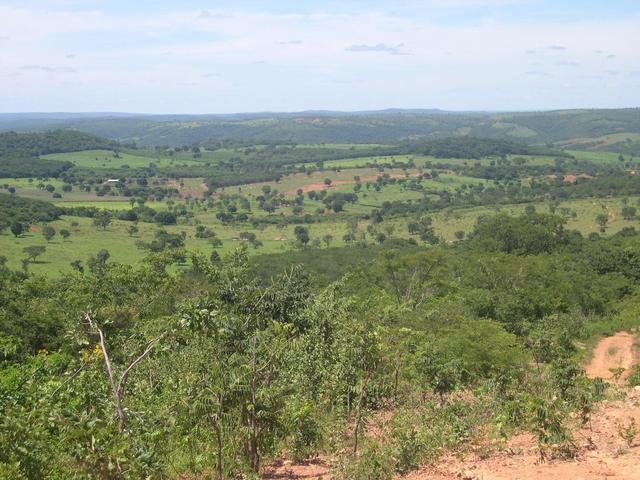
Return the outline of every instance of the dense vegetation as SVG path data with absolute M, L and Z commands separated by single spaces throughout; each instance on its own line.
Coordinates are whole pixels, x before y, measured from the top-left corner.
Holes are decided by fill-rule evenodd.
M 26 224 L 42 222 L 48 222 L 56 219 L 61 215 L 62 210 L 48 202 L 19 197 L 14 195 L 4 193 L 0 193 L 0 224 L 4 224 L 4 228 L 13 222 L 22 222 Z
M 43 160 L 38 158 L 24 157 L 11 157 L 0 157 L 0 177 L 18 178 L 29 177 L 57 177 L 70 168 L 74 165 L 69 162 L 50 160 Z
M 19 124 L 22 128 L 62 127 L 76 129 L 109 138 L 146 145 L 191 145 L 210 140 L 228 139 L 256 143 L 393 143 L 413 137 L 448 137 L 463 134 L 477 137 L 514 140 L 541 144 L 576 138 L 596 137 L 621 132 L 640 133 L 640 111 L 636 109 L 613 110 L 580 110 L 520 113 L 456 113 L 433 111 L 393 111 L 344 114 L 336 112 L 308 112 L 285 114 L 174 116 L 59 118 L 5 118 L 4 123 L 9 128 Z M 181 128 L 187 122 L 189 128 Z
M 24 133 L 8 132 L 0 133 L 0 157 L 11 156 L 15 156 L 32 157 L 47 154 L 80 151 L 84 150 L 107 149 L 111 150 L 119 146 L 116 142 L 98 137 L 94 135 L 72 130 L 54 130 L 42 132 Z
M 268 281 L 257 280 L 242 248 L 222 260 L 191 256 L 191 268 L 177 275 L 168 268 L 184 254 L 180 246 L 150 255 L 140 268 L 109 262 L 109 254 L 99 253 L 86 270 L 53 280 L 0 268 L 0 443 L 1 478 L 127 478 L 176 477 L 201 472 L 221 479 L 258 473 L 264 464 L 282 453 L 299 460 L 320 453 L 336 454 L 335 477 L 347 479 L 389 478 L 394 472 L 405 473 L 449 448 L 462 450 L 487 427 L 503 435 L 522 428 L 536 433 L 542 457 L 570 457 L 575 448 L 565 420 L 572 411 L 584 422 L 603 392 L 602 384 L 586 379 L 576 360 L 573 341 L 634 324 L 639 306 L 637 289 L 639 236 L 632 234 L 605 240 L 586 240 L 564 229 L 562 218 L 532 213 L 518 218 L 491 218 L 479 221 L 469 241 L 447 246 L 409 250 L 397 243 L 376 251 L 377 257 L 357 266 L 362 247 L 348 247 L 340 253 L 354 266 L 345 276 L 322 288 L 301 267 L 287 267 Z M 389 433 L 382 437 L 363 436 L 366 419 L 391 406 L 394 411 Z
M 57 177 L 74 166 L 70 161 L 40 160 L 37 156 L 55 153 L 71 152 L 94 149 L 114 149 L 119 145 L 114 141 L 103 139 L 87 133 L 69 130 L 55 130 L 43 132 L 25 133 L 8 132 L 0 133 L 0 177 Z
M 432 156 L 438 158 L 448 158 L 479 159 L 487 157 L 504 157 L 509 154 L 526 155 L 550 155 L 563 156 L 561 152 L 555 151 L 548 149 L 532 147 L 521 143 L 510 141 L 470 137 L 465 136 L 463 137 L 451 137 L 431 140 L 422 144 L 413 145 L 405 148 L 409 152 Z

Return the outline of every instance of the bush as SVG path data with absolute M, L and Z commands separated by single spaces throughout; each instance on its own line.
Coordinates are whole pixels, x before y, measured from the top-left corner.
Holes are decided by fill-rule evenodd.
M 364 448 L 360 454 L 354 457 L 345 457 L 338 466 L 334 478 L 337 480 L 388 480 L 394 477 L 394 469 L 393 460 L 389 452 L 379 442 L 373 441 Z
M 313 406 L 310 402 L 305 402 L 300 405 L 296 405 L 290 415 L 292 436 L 290 448 L 290 452 L 295 460 L 303 460 L 311 456 L 317 451 L 317 447 L 322 437 L 320 425 L 315 417 Z
M 396 429 L 392 433 L 394 443 L 393 452 L 393 457 L 395 461 L 395 471 L 403 475 L 418 468 L 420 464 L 420 460 L 423 447 L 418 435 L 416 428 L 412 425 L 405 425 Z
M 631 387 L 640 386 L 640 365 L 635 365 L 637 366 L 634 366 L 629 377 L 628 378 L 628 382 Z

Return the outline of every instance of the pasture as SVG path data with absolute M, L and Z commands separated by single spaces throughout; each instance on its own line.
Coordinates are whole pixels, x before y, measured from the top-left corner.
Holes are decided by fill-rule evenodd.
M 150 167 L 152 164 L 160 168 L 172 166 L 178 164 L 198 164 L 193 159 L 183 158 L 177 158 L 160 156 L 154 157 L 140 155 L 136 150 L 134 154 L 127 151 L 115 153 L 113 151 L 101 150 L 90 150 L 86 151 L 44 155 L 39 158 L 73 162 L 77 167 L 93 169 L 137 168 L 143 168 Z

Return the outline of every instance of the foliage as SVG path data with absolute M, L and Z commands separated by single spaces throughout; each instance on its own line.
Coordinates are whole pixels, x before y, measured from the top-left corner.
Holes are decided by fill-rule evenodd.
M 62 213 L 61 209 L 47 202 L 23 198 L 18 196 L 0 193 L 0 216 L 10 222 L 21 222 L 26 224 L 51 221 L 59 218 Z

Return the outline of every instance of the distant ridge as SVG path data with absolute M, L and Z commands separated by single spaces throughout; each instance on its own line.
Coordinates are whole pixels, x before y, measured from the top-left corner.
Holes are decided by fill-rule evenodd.
M 142 146 L 188 146 L 205 142 L 229 141 L 243 143 L 356 143 L 393 144 L 408 140 L 469 136 L 541 145 L 563 142 L 576 145 L 585 145 L 584 138 L 592 139 L 592 144 L 583 148 L 620 148 L 620 152 L 632 154 L 640 150 L 640 108 L 563 110 L 534 112 L 460 112 L 435 109 L 390 109 L 347 112 L 324 110 L 309 110 L 297 112 L 266 112 L 192 115 L 184 114 L 158 114 L 107 112 L 88 112 L 6 113 L 0 114 L 0 131 L 40 131 L 54 129 L 72 129 L 127 143 L 135 143 Z M 615 138 L 601 138 L 615 134 Z

